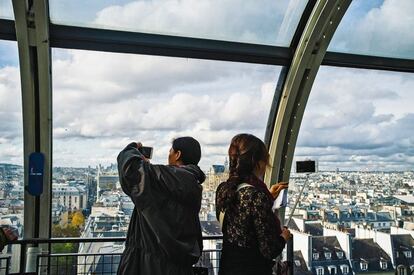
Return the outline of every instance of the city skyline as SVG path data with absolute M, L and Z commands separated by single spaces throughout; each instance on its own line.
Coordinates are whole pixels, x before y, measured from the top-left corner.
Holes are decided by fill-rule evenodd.
M 331 274 L 326 269 L 341 269 L 344 274 L 350 274 L 349 270 L 375 271 L 386 274 L 398 269 L 410 267 L 414 262 L 407 264 L 405 260 L 414 250 L 409 246 L 403 245 L 409 242 L 414 243 L 414 198 L 413 194 L 414 178 L 414 171 L 406 172 L 332 172 L 320 171 L 309 175 L 292 174 L 289 185 L 288 205 L 284 212 L 289 214 L 299 195 L 299 189 L 305 186 L 303 194 L 288 225 L 294 239 L 295 274 L 312 274 L 316 275 Z M 126 237 L 129 221 L 135 205 L 122 190 L 116 171 L 118 167 L 114 164 L 108 167 L 96 168 L 69 168 L 55 167 L 53 171 L 51 215 L 52 219 L 52 236 L 88 238 L 93 237 Z M 0 194 L 1 223 L 17 228 L 20 235 L 23 235 L 24 195 L 23 180 L 24 172 L 21 166 L 17 167 L 0 164 L 0 182 L 3 187 Z M 220 225 L 216 219 L 215 204 L 215 191 L 218 185 L 228 177 L 228 172 L 224 169 L 213 169 L 208 173 L 204 183 L 199 217 L 203 236 L 215 237 L 215 239 L 204 240 L 204 253 L 214 253 L 213 259 L 217 259 L 222 245 Z M 122 243 L 104 242 L 90 245 L 68 246 L 66 252 L 77 253 L 89 253 L 99 251 L 110 253 L 121 253 L 125 247 Z M 200 264 L 215 269 L 219 266 L 217 261 L 202 257 Z M 7 251 L 12 257 L 12 269 L 18 267 L 18 253 L 12 249 Z M 366 258 L 360 255 L 371 254 L 374 248 L 378 252 L 383 256 Z M 97 254 L 96 263 L 103 257 Z M 405 258 L 399 255 L 407 254 Z M 304 264 L 299 265 L 296 260 Z M 117 264 L 112 268 L 116 270 Z

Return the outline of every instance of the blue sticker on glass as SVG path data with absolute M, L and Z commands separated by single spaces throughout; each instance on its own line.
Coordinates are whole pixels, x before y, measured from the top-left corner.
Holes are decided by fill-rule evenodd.
M 35 152 L 30 154 L 29 159 L 29 173 L 27 190 L 30 194 L 34 196 L 38 196 L 42 194 L 43 190 L 43 184 L 44 162 L 44 157 L 43 153 Z

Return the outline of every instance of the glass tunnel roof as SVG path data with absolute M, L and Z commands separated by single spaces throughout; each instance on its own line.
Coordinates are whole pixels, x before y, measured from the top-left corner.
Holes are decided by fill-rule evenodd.
M 100 1 L 90 1 L 49 0 L 51 22 L 58 24 L 90 27 L 173 35 L 241 42 L 282 46 L 289 46 L 306 4 L 307 0 L 284 0 L 278 1 L 268 0 L 259 2 L 238 0 L 222 1 L 218 0 L 208 1 L 180 0 L 130 1 L 123 0 L 119 1 L 110 0 Z M 84 5 L 82 9 L 78 9 L 80 5 Z
M 304 115 L 295 151 L 296 160 L 317 159 L 320 170 L 331 171 L 338 169 L 342 171 L 352 170 L 365 171 L 410 171 L 414 163 L 414 114 L 412 106 L 414 95 L 412 91 L 414 84 L 414 74 L 406 73 L 325 66 L 321 66 L 310 95 Z
M 108 0 L 73 1 L 69 0 L 49 0 L 49 10 L 51 22 L 56 24 L 149 33 L 201 38 L 288 47 L 291 42 L 308 0 L 288 0 L 276 1 L 266 0 L 265 2 L 233 0 L 229 1 L 157 0 L 152 1 Z M 358 54 L 374 56 L 414 59 L 414 33 L 410 29 L 414 22 L 414 2 L 409 0 L 376 0 L 370 1 L 354 0 L 339 25 L 327 50 L 342 53 Z M 13 8 L 10 0 L 0 0 L 0 18 L 9 19 L 14 19 Z
M 248 42 L 288 47 L 290 44 L 308 0 L 299 0 L 267 1 L 265 5 L 254 2 L 245 3 L 239 0 L 221 1 L 164 0 L 144 1 L 116 0 L 67 1 L 49 0 L 49 11 L 52 23 L 57 24 L 156 33 L 191 36 L 241 42 Z M 410 28 L 413 24 L 414 1 L 379 0 L 373 1 L 354 0 L 351 4 L 332 39 L 328 51 L 413 59 L 413 50 L 414 38 Z M 0 45 L 0 66 L 17 66 L 17 60 L 8 58 L 12 55 L 17 56 L 17 48 L 8 46 L 10 44 L 4 43 Z M 76 51 L 53 49 L 53 64 L 63 60 L 76 62 L 76 57 L 82 55 L 83 51 Z M 10 0 L 0 0 L 0 18 L 13 18 L 13 10 Z M 206 64 L 214 64 L 220 67 L 232 67 L 228 65 L 224 65 L 217 61 L 202 61 L 190 58 L 182 68 L 194 66 L 201 68 Z M 146 58 L 141 56 L 137 62 L 144 60 L 171 60 L 163 57 Z M 266 78 L 275 84 L 280 67 L 275 67 L 277 72 L 273 72 L 273 79 Z M 55 70 L 52 79 L 53 83 L 62 78 Z M 233 68 L 243 72 L 241 63 L 235 63 Z M 77 78 L 76 74 L 72 80 L 64 79 L 59 83 L 75 82 Z M 99 82 L 103 85 L 118 73 L 108 74 L 107 81 Z M 183 59 L 176 58 L 173 66 L 180 66 Z M 120 84 L 112 83 L 111 89 L 121 89 Z M 229 74 L 223 70 L 223 79 Z M 97 56 L 91 52 L 84 56 Z M 253 71 L 254 65 L 246 67 Z M 233 93 L 237 89 L 228 87 Z M 59 91 L 55 85 L 54 92 Z M 399 39 L 388 39 L 393 36 Z M 206 73 L 205 78 L 211 77 Z M 264 109 L 269 110 L 270 105 Z M 263 129 L 264 125 L 257 127 Z M 402 15 L 405 20 L 400 20 Z
M 215 192 L 217 185 L 229 177 L 224 172 L 216 178 L 216 171 L 227 171 L 227 151 L 232 136 L 242 132 L 252 133 L 268 142 L 271 160 L 276 160 L 269 170 L 280 172 L 266 182 L 289 181 L 289 209 L 299 193 L 295 191 L 309 175 L 300 175 L 293 170 L 293 161 L 314 159 L 320 169 L 309 177 L 311 183 L 298 209 L 320 214 L 329 209 L 359 207 L 372 213 L 386 210 L 381 200 L 400 195 L 413 195 L 414 177 L 414 114 L 412 110 L 414 77 L 414 0 L 353 0 L 348 9 L 338 9 L 352 0 L 270 0 L 254 1 L 232 0 L 70 0 L 14 1 L 18 12 L 14 23 L 12 0 L 0 0 L 0 187 L 6 186 L 5 171 L 11 175 L 14 191 L 0 199 L 0 205 L 5 212 L 12 199 L 20 204 L 19 214 L 21 232 L 25 238 L 69 237 L 56 229 L 64 214 L 74 210 L 87 210 L 85 222 L 93 229 L 93 208 L 96 203 L 122 210 L 127 221 L 123 225 L 127 225 L 134 206 L 117 185 L 118 177 L 116 162 L 116 154 L 131 141 L 142 141 L 145 145 L 154 147 L 153 163 L 166 163 L 172 139 L 178 136 L 195 136 L 202 145 L 201 167 L 209 177 L 206 181 L 200 220 L 209 223 L 215 219 Z M 39 201 L 31 200 L 24 188 L 29 169 L 26 160 L 31 152 L 44 152 L 48 163 L 44 175 L 45 196 L 39 196 Z M 107 236 L 86 234 L 86 226 L 72 237 Z M 304 28 L 312 39 L 298 41 Z M 75 187 L 79 193 L 75 198 L 55 191 L 71 193 Z M 101 186 L 100 177 L 116 180 Z M 21 257 L 16 252 L 13 261 L 18 264 Z M 327 54 L 323 41 L 330 42 Z M 85 252 L 77 248 L 72 253 Z M 87 250 L 92 246 L 80 245 Z M 310 18 L 315 3 L 316 10 Z
M 390 0 L 386 1 L 380 0 L 369 1 L 361 0 L 353 0 L 338 27 L 330 44 L 328 51 L 377 56 L 414 59 L 414 33 L 412 29 L 414 25 L 414 1 L 408 0 Z
M 53 85 L 53 108 L 54 164 L 58 166 L 84 167 L 101 164 L 108 165 L 112 163 L 121 149 L 131 140 L 139 139 L 144 144 L 154 147 L 153 162 L 165 164 L 172 138 L 189 135 L 196 137 L 201 143 L 203 157 L 199 165 L 207 171 L 212 163 L 223 163 L 226 157 L 228 143 L 233 136 L 241 132 L 250 132 L 263 139 L 267 120 L 277 79 L 280 72 L 280 66 L 276 66 L 205 60 L 142 55 L 137 55 L 61 49 L 52 49 Z M 114 67 L 118 68 L 116 72 L 112 71 Z
M 224 3 L 212 1 L 208 2 L 187 0 L 121 1 L 108 0 L 80 2 L 82 1 L 49 0 L 49 10 L 52 23 L 57 24 L 90 27 L 97 27 L 110 29 L 192 36 L 196 34 L 204 38 L 224 39 L 229 41 L 248 42 L 281 46 L 289 46 L 300 19 L 307 3 L 307 0 L 295 0 L 269 1 L 266 6 L 255 3 L 244 3 L 238 0 L 232 0 Z M 380 0 L 372 1 L 354 0 L 340 23 L 329 47 L 329 51 L 414 59 L 413 50 L 414 39 L 413 34 L 409 30 L 413 23 L 414 2 L 406 0 L 400 1 L 390 0 L 384 1 Z M 17 66 L 17 60 L 8 58 L 12 50 L 16 56 L 16 47 L 10 48 L 7 43 L 0 45 L 0 61 L 2 66 Z M 53 52 L 54 63 L 58 60 L 69 60 L 76 61 L 76 57 L 82 55 L 82 51 L 60 50 L 56 48 Z M 13 18 L 13 11 L 11 1 L 0 0 L 0 18 Z M 204 67 L 200 64 L 214 64 L 220 67 L 220 61 L 202 62 L 196 59 L 188 59 L 187 67 L 195 66 Z M 266 78 L 275 84 L 280 67 L 274 67 L 273 79 Z M 56 79 L 62 77 L 54 71 L 52 81 L 57 84 Z M 107 80 L 114 76 L 118 76 L 116 72 L 108 75 Z M 118 84 L 112 83 L 112 88 L 121 89 Z M 241 63 L 235 63 L 234 68 L 242 68 Z M 161 56 L 150 60 L 165 60 Z M 183 59 L 177 58 L 175 64 L 181 63 Z M 75 82 L 78 77 L 74 76 L 72 80 L 64 80 Z M 142 60 L 147 60 L 147 57 L 140 57 L 138 63 Z M 91 53 L 84 56 L 96 56 Z M 388 39 L 393 36 L 399 39 Z M 405 20 L 399 20 L 402 15 Z M 270 110 L 270 105 L 264 109 Z M 251 70 L 252 66 L 245 66 Z M 83 9 L 78 9 L 81 4 Z M 237 88 L 231 88 L 232 92 Z M 223 78 L 227 77 L 225 72 Z M 264 123 L 265 119 L 260 120 Z M 208 78 L 207 74 L 203 76 Z

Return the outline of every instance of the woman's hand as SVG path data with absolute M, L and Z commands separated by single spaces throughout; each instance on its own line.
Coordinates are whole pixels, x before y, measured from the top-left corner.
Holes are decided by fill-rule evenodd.
M 282 230 L 281 236 L 285 239 L 286 242 L 294 236 L 290 233 L 290 230 L 286 227 L 285 226 Z
M 18 234 L 16 229 L 13 229 L 6 227 L 1 229 L 3 230 L 3 231 L 8 241 L 8 242 L 17 240 L 18 238 Z
M 279 183 L 272 185 L 269 190 L 272 195 L 274 199 L 277 198 L 281 190 L 288 188 L 288 182 L 279 182 Z

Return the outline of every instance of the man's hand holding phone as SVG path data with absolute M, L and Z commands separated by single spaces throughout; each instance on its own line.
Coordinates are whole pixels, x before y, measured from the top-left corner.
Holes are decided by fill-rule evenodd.
M 153 152 L 153 148 L 151 147 L 143 146 L 141 142 L 137 142 L 137 148 L 143 156 L 145 161 L 149 161 L 152 157 Z

